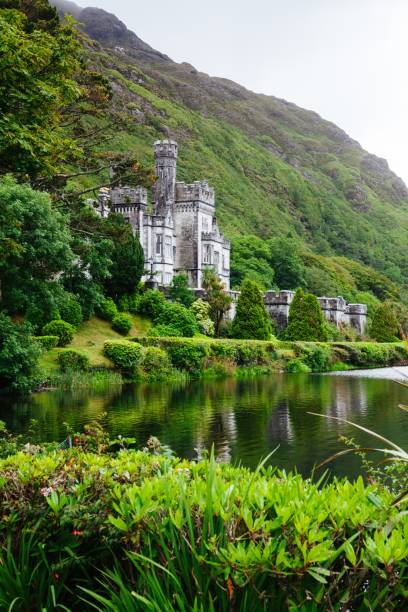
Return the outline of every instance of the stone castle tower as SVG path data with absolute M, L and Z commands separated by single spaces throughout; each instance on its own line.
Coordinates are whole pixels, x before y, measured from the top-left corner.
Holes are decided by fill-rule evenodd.
M 100 215 L 107 216 L 111 209 L 122 214 L 139 237 L 145 253 L 145 280 L 153 280 L 160 286 L 169 286 L 175 274 L 182 272 L 187 274 L 190 286 L 199 290 L 202 286 L 202 276 L 205 268 L 210 267 L 215 270 L 228 290 L 230 285 L 230 244 L 220 232 L 215 215 L 215 192 L 206 181 L 197 181 L 189 185 L 176 180 L 178 149 L 177 143 L 173 139 L 154 142 L 154 155 L 157 180 L 152 191 L 152 211 L 148 212 L 148 197 L 147 190 L 143 188 L 118 187 L 100 190 L 96 209 Z

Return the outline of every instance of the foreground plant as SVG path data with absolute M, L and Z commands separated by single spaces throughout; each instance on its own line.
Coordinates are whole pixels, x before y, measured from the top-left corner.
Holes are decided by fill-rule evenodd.
M 151 439 L 145 452 L 130 450 L 124 443 L 116 454 L 109 443 L 82 446 L 34 456 L 21 452 L 0 461 L 0 503 L 2 510 L 0 525 L 0 572 L 4 584 L 14 581 L 13 589 L 3 590 L 0 609 L 27 610 L 65 606 L 70 609 L 129 610 L 245 610 L 296 609 L 310 610 L 402 608 L 407 591 L 408 517 L 403 508 L 391 507 L 392 493 L 372 485 L 366 487 L 360 477 L 354 484 L 346 480 L 316 483 L 260 465 L 256 471 L 217 463 L 214 456 L 196 463 L 163 455 L 159 441 Z M 94 427 L 87 431 L 88 438 L 101 437 Z M 16 576 L 33 576 L 20 585 Z M 33 533 L 35 537 L 27 550 L 26 544 Z

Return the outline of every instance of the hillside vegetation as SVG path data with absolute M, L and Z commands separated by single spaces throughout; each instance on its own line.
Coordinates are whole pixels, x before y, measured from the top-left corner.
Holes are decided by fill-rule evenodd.
M 158 138 L 176 138 L 180 145 L 178 179 L 189 181 L 206 178 L 216 187 L 218 217 L 222 229 L 234 242 L 244 235 L 253 234 L 264 240 L 279 235 L 290 235 L 306 253 L 313 252 L 324 258 L 341 257 L 357 261 L 382 273 L 401 287 L 405 285 L 408 269 L 408 194 L 406 186 L 389 168 L 386 161 L 369 154 L 339 128 L 313 113 L 283 100 L 253 93 L 228 80 L 209 77 L 186 63 L 177 64 L 160 52 L 154 50 L 127 29 L 115 16 L 98 9 L 77 9 L 73 12 L 88 34 L 99 42 L 88 46 L 93 67 L 108 77 L 113 91 L 111 110 L 122 121 L 126 118 L 126 129 L 116 129 L 104 152 L 134 150 L 142 162 L 153 165 L 152 142 Z M 349 264 L 344 259 L 335 263 L 352 275 L 345 292 L 364 291 Z M 81 179 L 84 186 L 92 186 L 92 176 Z M 327 287 L 327 293 L 334 290 L 333 283 Z M 378 276 L 379 285 L 387 282 Z

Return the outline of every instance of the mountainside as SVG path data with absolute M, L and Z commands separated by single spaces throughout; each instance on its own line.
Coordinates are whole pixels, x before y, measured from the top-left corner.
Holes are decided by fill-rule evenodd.
M 114 94 L 111 102 L 116 112 L 132 118 L 131 129 L 117 132 L 109 145 L 112 151 L 134 149 L 142 161 L 152 164 L 152 142 L 158 138 L 176 138 L 179 143 L 178 178 L 189 181 L 206 178 L 216 187 L 219 223 L 229 239 L 254 233 L 262 239 L 289 234 L 299 241 L 304 251 L 324 256 L 322 260 L 336 256 L 346 257 L 377 269 L 403 287 L 408 276 L 408 191 L 404 183 L 390 170 L 386 161 L 366 152 L 341 129 L 316 114 L 274 97 L 256 94 L 229 80 L 209 77 L 186 63 L 179 64 L 142 41 L 114 16 L 100 9 L 80 8 L 64 0 L 55 0 L 60 12 L 68 11 L 80 22 L 86 33 L 98 43 L 89 47 L 92 64 L 109 78 Z

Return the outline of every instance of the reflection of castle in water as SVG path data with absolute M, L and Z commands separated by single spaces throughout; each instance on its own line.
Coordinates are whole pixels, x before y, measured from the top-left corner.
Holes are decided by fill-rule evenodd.
M 324 412 L 327 416 L 331 416 L 343 419 L 349 419 L 351 414 L 356 413 L 363 415 L 367 413 L 368 402 L 367 397 L 366 382 L 362 379 L 348 379 L 340 377 L 336 378 L 332 377 L 332 383 L 334 394 Z

